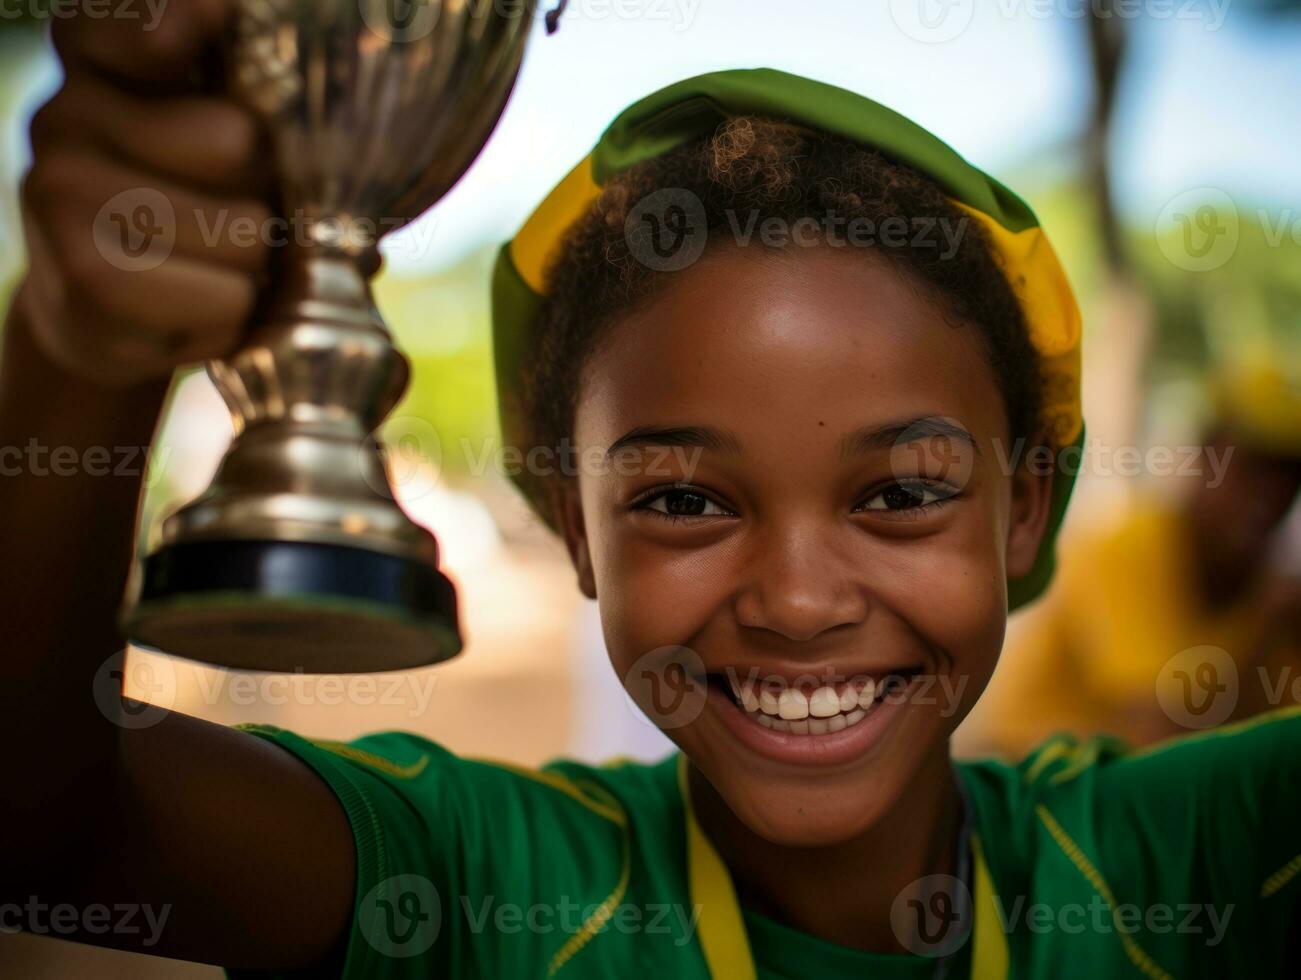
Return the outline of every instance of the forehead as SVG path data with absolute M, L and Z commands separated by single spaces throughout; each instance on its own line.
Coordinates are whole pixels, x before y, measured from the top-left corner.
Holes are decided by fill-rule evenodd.
M 816 427 L 831 435 L 863 425 L 928 415 L 954 417 L 980 439 L 996 437 L 1007 424 L 997 384 L 975 328 L 946 319 L 918 282 L 881 258 L 860 249 L 821 247 L 778 252 L 756 248 L 731 248 L 711 253 L 661 286 L 653 301 L 611 326 L 587 365 L 575 423 L 580 443 L 607 443 L 634 426 L 653 424 L 713 424 L 734 429 L 746 444 L 788 444 Z

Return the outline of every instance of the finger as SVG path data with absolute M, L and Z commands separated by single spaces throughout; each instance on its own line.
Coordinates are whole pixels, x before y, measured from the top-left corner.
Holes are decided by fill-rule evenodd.
M 57 50 L 66 66 L 83 65 L 116 77 L 138 81 L 182 83 L 191 79 L 195 66 L 208 61 L 205 51 L 211 49 L 220 37 L 223 25 L 233 5 L 231 0 L 191 0 L 147 3 L 142 1 L 136 4 L 120 5 L 93 16 L 89 10 L 68 11 L 66 15 L 54 17 L 52 35 Z
M 39 161 L 25 180 L 22 193 L 25 208 L 45 229 L 58 248 L 87 259 L 81 270 L 95 281 L 100 277 L 121 278 L 122 272 L 135 272 L 170 261 L 172 257 L 223 267 L 247 275 L 262 276 L 267 268 L 271 246 L 282 242 L 265 203 L 247 198 L 226 198 L 203 194 L 140 171 L 127 168 L 89 149 L 64 148 L 61 152 Z
M 40 293 L 35 309 L 45 315 L 30 318 L 45 343 L 63 362 L 107 384 L 130 383 L 169 375 L 178 363 L 225 357 L 239 347 L 257 298 L 253 281 L 226 270 L 177 261 L 152 271 L 142 281 L 148 289 L 116 293 L 83 289 L 76 280 L 79 258 L 73 258 L 71 275 L 54 272 L 54 250 L 40 228 L 29 227 L 27 234 L 30 258 L 28 289 Z
M 197 97 L 137 98 L 81 70 L 70 71 L 61 90 L 34 115 L 31 127 L 32 146 L 37 153 L 57 144 L 82 143 L 100 146 L 123 162 L 218 193 L 233 192 L 261 195 L 270 194 L 270 151 L 261 128 L 249 111 L 226 99 Z

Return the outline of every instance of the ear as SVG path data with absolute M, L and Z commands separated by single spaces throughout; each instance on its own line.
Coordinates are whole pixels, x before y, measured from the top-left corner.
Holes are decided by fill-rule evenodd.
M 1041 456 L 1041 452 L 1027 452 L 1012 476 L 1011 497 L 1006 554 L 1006 573 L 1009 578 L 1019 578 L 1029 574 L 1033 567 L 1046 529 L 1051 508 L 1053 481 L 1053 467 L 1034 465 L 1029 462 Z
M 584 596 L 594 600 L 597 596 L 591 557 L 582 509 L 578 483 L 576 479 L 564 477 L 551 481 L 549 491 L 551 495 L 552 511 L 576 572 L 579 587 Z

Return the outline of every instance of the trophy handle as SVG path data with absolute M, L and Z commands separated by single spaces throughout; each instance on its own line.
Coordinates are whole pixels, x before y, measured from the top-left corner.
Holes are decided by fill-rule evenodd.
M 378 316 L 363 267 L 378 263 L 315 246 L 292 246 L 286 253 L 283 274 L 243 348 L 226 360 L 209 362 L 208 372 L 231 412 L 235 436 L 208 491 L 164 520 L 160 548 L 146 560 L 138 600 L 126 623 L 136 642 L 211 663 L 265 669 L 323 672 L 388 670 L 434 663 L 460 650 L 453 586 L 439 570 L 436 539 L 407 516 L 395 499 L 375 431 L 406 390 L 410 368 Z

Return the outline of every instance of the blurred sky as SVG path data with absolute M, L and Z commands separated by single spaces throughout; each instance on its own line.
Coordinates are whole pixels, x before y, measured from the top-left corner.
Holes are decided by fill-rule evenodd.
M 947 41 L 919 40 L 909 14 L 919 0 L 668 0 L 636 4 L 644 15 L 622 19 L 605 0 L 573 0 L 557 35 L 535 37 L 519 84 L 498 131 L 471 172 L 412 235 L 407 248 L 395 241 L 390 257 L 395 266 L 441 264 L 472 246 L 506 238 L 561 174 L 585 154 L 611 117 L 633 100 L 670 81 L 722 67 L 766 65 L 806 74 L 867 94 L 930 127 L 976 164 L 1001 174 L 1032 161 L 1060 162 L 1083 127 L 1091 93 L 1082 20 L 1064 15 L 1035 16 L 1043 6 L 1017 0 L 951 0 L 950 18 L 970 17 L 965 29 Z M 1137 222 L 1148 225 L 1172 196 L 1199 185 L 1213 185 L 1248 203 L 1270 206 L 1301 202 L 1301 170 L 1295 155 L 1301 144 L 1301 19 L 1265 21 L 1244 3 L 1217 6 L 1174 0 L 1170 19 L 1136 19 L 1114 155 L 1118 162 L 1115 192 Z M 1058 9 L 1078 10 L 1080 0 L 1057 0 Z
M 507 238 L 560 175 L 584 155 L 611 117 L 633 100 L 670 81 L 722 67 L 771 65 L 844 85 L 890 105 L 941 135 L 972 161 L 1000 175 L 1029 166 L 1070 166 L 1091 95 L 1080 0 L 571 0 L 558 34 L 546 37 L 539 21 L 519 84 L 495 137 L 467 176 L 426 219 L 386 243 L 391 269 L 412 272 L 440 268 L 472 249 Z M 1301 142 L 1301 17 L 1265 20 L 1249 0 L 1143 0 L 1127 65 L 1114 152 L 1116 194 L 1132 222 L 1149 225 L 1170 197 L 1204 184 L 1222 188 L 1242 203 L 1279 209 L 1301 202 L 1301 169 L 1295 157 Z M 49 56 L 29 76 L 24 102 L 35 103 L 57 82 L 57 67 Z M 23 140 L 9 140 L 18 155 L 7 161 L 10 174 L 22 167 Z

